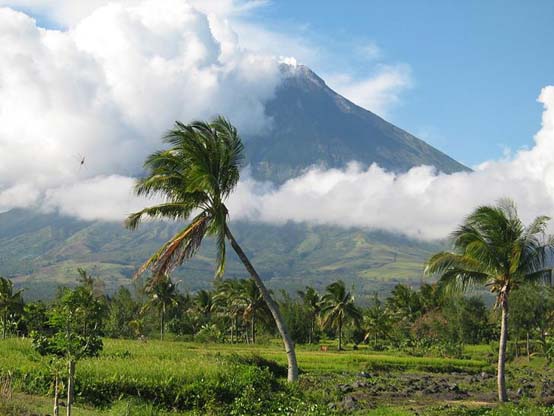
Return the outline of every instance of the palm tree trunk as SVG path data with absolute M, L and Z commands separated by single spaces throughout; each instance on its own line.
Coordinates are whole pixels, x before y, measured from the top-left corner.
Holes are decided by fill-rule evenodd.
M 164 334 L 165 316 L 165 304 L 162 304 L 162 307 L 160 311 L 160 340 L 162 340 L 162 342 L 164 338 Z
M 338 350 L 341 351 L 342 349 L 342 317 L 339 316 L 338 333 Z
M 507 402 L 508 400 L 506 388 L 505 375 L 506 352 L 508 324 L 508 308 L 507 293 L 503 293 L 501 304 L 502 311 L 500 340 L 499 344 L 498 365 L 497 381 L 498 387 L 498 397 L 500 402 Z
M 255 323 L 255 312 L 253 312 L 251 320 L 251 336 L 252 344 L 255 344 L 255 330 L 256 332 Z
M 527 361 L 530 362 L 530 338 L 529 331 L 527 331 L 526 334 L 526 347 L 527 357 Z
M 288 366 L 288 381 L 291 382 L 297 381 L 298 377 L 298 368 L 294 346 L 294 344 L 289 334 L 285 323 L 282 317 L 278 306 L 271 296 L 260 277 L 235 239 L 227 225 L 225 227 L 225 232 L 228 239 L 229 239 L 234 250 L 255 282 L 274 319 L 278 330 L 281 336 L 287 356 Z

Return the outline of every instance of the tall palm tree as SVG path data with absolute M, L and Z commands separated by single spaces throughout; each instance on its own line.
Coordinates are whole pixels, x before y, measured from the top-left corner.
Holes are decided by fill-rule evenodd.
M 310 315 L 310 330 L 308 339 L 308 343 L 312 344 L 314 336 L 315 330 L 316 320 L 320 312 L 321 308 L 321 297 L 317 291 L 312 287 L 307 286 L 305 291 L 299 291 L 297 292 L 299 296 L 302 300 L 304 305 L 308 310 Z
M 14 291 L 13 283 L 9 280 L 3 277 L 0 277 L 0 318 L 2 321 L 2 338 L 5 339 L 7 335 L 7 331 L 8 321 L 11 314 L 22 312 L 23 308 L 22 290 Z
M 483 285 L 496 295 L 496 306 L 501 308 L 501 327 L 499 345 L 497 380 L 499 401 L 504 402 L 508 400 L 505 381 L 505 370 L 509 296 L 512 291 L 522 284 L 534 282 L 544 282 L 550 279 L 551 269 L 547 263 L 551 260 L 554 247 L 554 240 L 545 234 L 549 217 L 539 216 L 526 228 L 518 216 L 515 204 L 509 200 L 503 200 L 494 206 L 482 206 L 476 209 L 453 234 L 453 251 L 437 253 L 428 260 L 426 267 L 426 274 L 440 276 L 439 282 L 446 287 L 464 289 L 473 285 Z
M 343 281 L 337 281 L 326 287 L 326 294 L 322 297 L 321 308 L 322 322 L 324 327 L 332 327 L 337 330 L 338 340 L 338 351 L 342 350 L 343 326 L 348 323 L 351 322 L 358 325 L 362 319 L 362 315 L 360 311 L 356 306 L 354 302 L 354 297 L 346 289 Z
M 178 304 L 180 298 L 177 289 L 176 284 L 174 284 L 169 276 L 166 275 L 160 278 L 152 278 L 146 287 L 146 291 L 150 296 L 150 297 L 143 307 L 141 312 L 154 308 L 158 309 L 158 311 L 160 318 L 160 339 L 163 340 L 165 332 L 165 319 L 168 308 Z
M 156 152 L 149 156 L 144 164 L 148 174 L 136 184 L 137 195 L 148 196 L 158 196 L 164 198 L 163 203 L 144 209 L 129 216 L 126 223 L 129 228 L 136 228 L 144 217 L 157 218 L 167 218 L 186 221 L 192 216 L 190 223 L 166 243 L 137 271 L 139 275 L 150 267 L 156 276 L 163 275 L 195 254 L 206 234 L 214 236 L 217 244 L 217 261 L 216 276 L 222 277 L 225 267 L 226 240 L 228 240 L 250 275 L 257 285 L 273 317 L 282 338 L 288 361 L 288 381 L 297 381 L 298 371 L 294 346 L 278 307 L 245 253 L 237 242 L 228 225 L 229 212 L 224 202 L 234 190 L 239 180 L 239 171 L 244 159 L 244 147 L 235 127 L 228 121 L 220 116 L 210 122 L 194 122 L 187 125 L 177 122 L 163 139 L 170 145 L 169 149 Z

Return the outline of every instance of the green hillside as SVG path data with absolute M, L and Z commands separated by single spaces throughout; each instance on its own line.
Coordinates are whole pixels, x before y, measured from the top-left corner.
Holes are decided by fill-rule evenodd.
M 375 290 L 386 290 L 399 281 L 420 282 L 422 263 L 429 254 L 439 247 L 435 244 L 428 244 L 381 232 L 348 229 L 289 223 L 282 226 L 242 223 L 233 223 L 237 237 L 256 266 L 272 288 L 293 291 L 308 284 L 320 287 L 340 278 L 353 285 L 357 292 L 367 294 Z M 122 284 L 130 284 L 130 279 L 139 264 L 163 242 L 177 230 L 178 224 L 164 223 L 147 224 L 132 233 L 117 223 L 85 222 L 52 214 L 45 215 L 23 210 L 14 210 L 0 215 L 0 274 L 14 278 L 18 285 L 27 288 L 28 297 L 52 295 L 57 285 L 75 283 L 76 267 L 85 267 L 104 280 L 108 292 Z M 195 258 L 176 272 L 177 278 L 183 280 L 183 286 L 193 290 L 210 286 L 212 280 L 215 251 L 212 243 L 209 239 Z M 244 277 L 243 266 L 229 249 L 230 254 L 227 275 L 231 277 Z

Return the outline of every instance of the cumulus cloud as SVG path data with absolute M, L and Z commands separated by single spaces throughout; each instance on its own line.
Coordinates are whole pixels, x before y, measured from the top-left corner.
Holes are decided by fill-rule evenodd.
M 145 0 L 113 3 L 97 8 L 66 31 L 48 30 L 38 27 L 34 19 L 23 13 L 7 8 L 0 8 L 0 142 L 0 210 L 40 203 L 47 192 L 110 175 L 131 176 L 139 173 L 146 154 L 159 147 L 159 136 L 176 120 L 187 121 L 198 118 L 209 118 L 221 113 L 230 118 L 244 134 L 259 133 L 272 125 L 264 110 L 265 102 L 272 97 L 281 77 L 277 60 L 268 55 L 254 54 L 240 47 L 236 36 L 218 16 L 209 16 L 183 0 Z M 85 157 L 85 164 L 82 168 L 79 161 Z
M 380 65 L 376 73 L 369 76 L 360 78 L 354 77 L 348 74 L 336 74 L 325 77 L 328 85 L 353 102 L 361 107 L 369 109 L 383 117 L 386 117 L 391 109 L 399 103 L 401 93 L 412 84 L 410 66 L 403 64 L 399 65 Z

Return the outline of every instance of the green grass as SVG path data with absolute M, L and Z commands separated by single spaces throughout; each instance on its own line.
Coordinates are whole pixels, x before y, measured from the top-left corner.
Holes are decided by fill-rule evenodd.
M 284 415 L 309 414 L 298 411 L 313 405 L 316 410 L 311 415 L 330 415 L 327 403 L 341 401 L 338 385 L 355 381 L 360 370 L 383 375 L 395 372 L 448 374 L 453 371 L 472 373 L 493 370 L 484 358 L 490 352 L 491 346 L 468 346 L 465 352 L 473 358 L 462 360 L 431 357 L 414 357 L 392 351 L 378 353 L 365 349 L 336 352 L 331 344 L 328 352 L 322 352 L 315 346 L 298 346 L 297 354 L 302 373 L 299 388 L 291 390 L 277 374 L 282 374 L 286 364 L 286 357 L 279 342 L 275 340 L 263 345 L 200 344 L 187 342 L 150 340 L 145 343 L 139 341 L 106 339 L 104 350 L 99 358 L 81 360 L 77 366 L 77 399 L 78 415 L 132 415 L 141 416 L 166 415 L 173 408 L 179 409 L 180 414 L 265 414 L 260 409 L 266 409 L 274 400 L 275 408 L 272 414 Z M 51 411 L 51 376 L 45 359 L 37 355 L 31 347 L 30 341 L 12 338 L 0 342 L 0 375 L 12 374 L 17 393 L 14 400 L 0 408 L 1 415 L 27 415 L 22 409 L 30 409 L 36 414 L 45 414 Z M 486 413 L 487 409 L 464 409 L 457 407 L 459 414 L 449 408 L 432 408 L 439 403 L 426 403 L 418 405 L 425 411 L 419 414 L 439 415 L 446 414 L 501 416 L 542 414 L 514 407 L 495 409 L 496 413 Z M 380 407 L 365 410 L 362 414 L 373 416 L 401 416 L 415 414 L 406 403 L 391 407 L 388 402 L 379 401 Z M 280 371 L 275 373 L 256 367 L 265 360 L 273 360 L 280 365 Z M 525 364 L 517 362 L 509 365 L 510 371 L 523 371 Z M 487 389 L 495 389 L 492 385 L 485 384 Z

